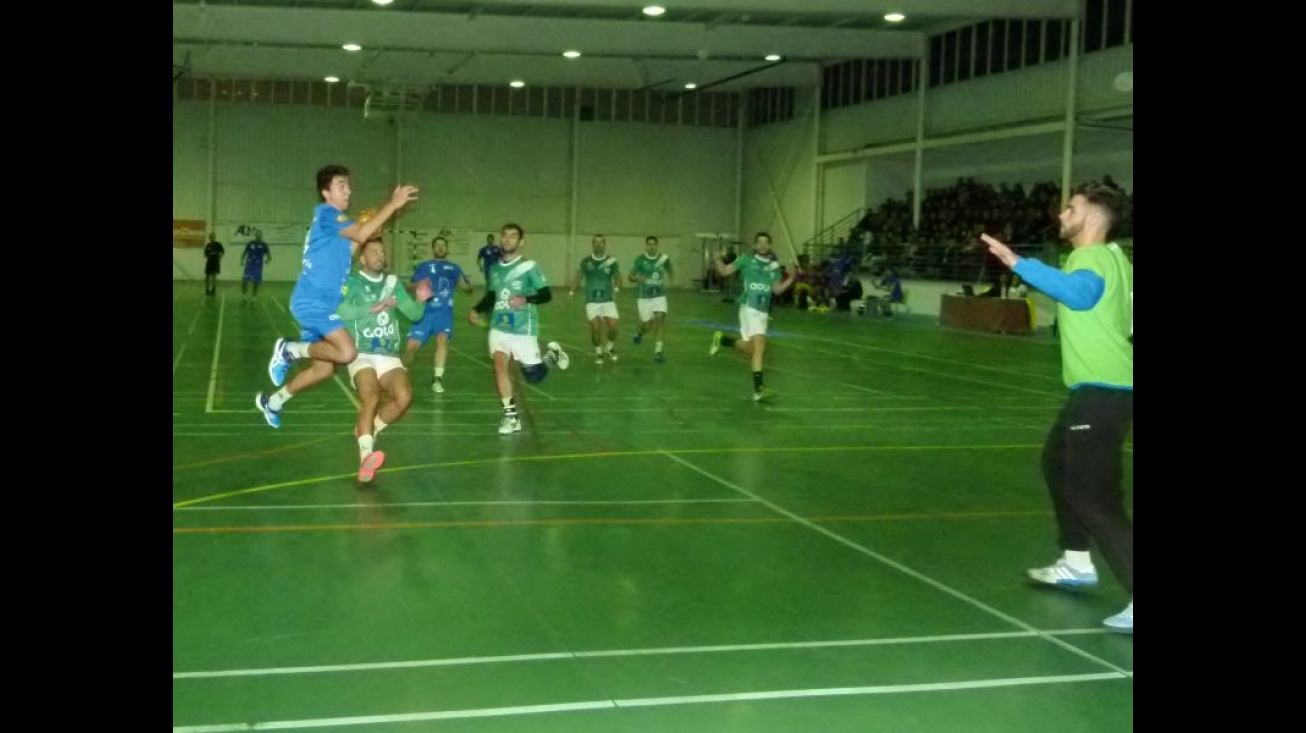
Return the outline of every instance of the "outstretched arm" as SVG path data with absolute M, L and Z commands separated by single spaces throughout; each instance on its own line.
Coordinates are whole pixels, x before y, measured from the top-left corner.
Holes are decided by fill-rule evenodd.
M 1055 300 L 1063 303 L 1073 310 L 1086 310 L 1093 307 L 1101 298 L 1105 289 L 1105 281 L 1098 273 L 1084 269 L 1066 273 L 1036 260 L 1019 257 L 1005 244 L 986 234 L 982 234 L 981 238 L 995 256 L 1028 283 Z
M 400 185 L 395 188 L 391 199 L 382 206 L 375 216 L 363 223 L 354 222 L 340 231 L 340 235 L 351 240 L 351 255 L 356 255 L 361 246 L 374 236 L 381 228 L 398 210 L 411 201 L 416 200 L 419 189 L 411 185 Z

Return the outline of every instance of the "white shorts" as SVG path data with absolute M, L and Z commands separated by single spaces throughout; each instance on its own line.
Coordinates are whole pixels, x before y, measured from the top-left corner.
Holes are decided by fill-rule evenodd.
M 538 337 L 534 336 L 511 334 L 497 330 L 491 329 L 489 336 L 489 350 L 492 357 L 495 352 L 502 352 L 508 354 L 524 367 L 542 363 Z
M 748 341 L 752 336 L 757 335 L 766 336 L 769 317 L 767 313 L 752 308 L 746 305 L 741 305 L 739 312 L 740 330 L 741 336 L 739 341 Z
M 604 302 L 602 303 L 586 303 L 586 309 L 587 319 L 591 320 L 601 317 L 616 320 L 619 318 L 615 302 Z
M 386 355 L 363 353 L 359 353 L 355 360 L 346 367 L 352 384 L 357 387 L 354 377 L 360 370 L 371 369 L 375 370 L 378 380 L 387 373 L 395 369 L 406 369 L 399 357 Z
M 667 313 L 667 300 L 665 296 L 651 298 L 641 298 L 637 299 L 638 312 L 640 320 L 644 322 L 652 320 L 654 313 Z

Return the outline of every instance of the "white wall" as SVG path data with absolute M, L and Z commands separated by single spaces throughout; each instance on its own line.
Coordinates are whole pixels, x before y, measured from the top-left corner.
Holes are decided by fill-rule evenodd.
M 787 261 L 815 231 L 814 148 L 814 117 L 812 107 L 816 99 L 815 89 L 800 90 L 795 95 L 796 118 L 788 121 L 764 125 L 746 130 L 744 141 L 743 203 L 741 241 L 750 244 L 756 232 L 765 231 L 771 234 L 774 247 L 781 258 Z
M 701 253 L 694 232 L 732 231 L 736 221 L 737 133 L 736 129 L 583 122 L 538 118 L 423 114 L 397 121 L 364 120 L 359 110 L 218 103 L 174 103 L 174 219 L 208 219 L 210 120 L 215 147 L 215 212 L 210 228 L 228 248 L 222 279 L 239 279 L 238 254 L 250 237 L 240 227 L 259 226 L 275 257 L 265 274 L 267 280 L 292 280 L 297 276 L 302 237 L 317 198 L 313 175 L 323 164 L 340 163 L 350 167 L 354 189 L 350 212 L 381 206 L 398 180 L 417 183 L 423 191 L 387 229 L 394 246 L 391 263 L 395 271 L 410 272 L 409 241 L 421 238 L 420 255 L 429 254 L 429 239 L 441 230 L 450 229 L 462 246 L 451 247 L 451 259 L 469 267 L 486 234 L 513 220 L 527 230 L 528 251 L 545 266 L 547 276 L 562 278 L 589 249 L 590 234 L 600 231 L 622 248 L 627 236 L 642 249 L 644 235 L 658 235 L 664 252 L 701 270 Z M 174 247 L 174 277 L 201 276 L 203 268 L 199 248 Z M 576 202 L 573 224 L 573 180 Z

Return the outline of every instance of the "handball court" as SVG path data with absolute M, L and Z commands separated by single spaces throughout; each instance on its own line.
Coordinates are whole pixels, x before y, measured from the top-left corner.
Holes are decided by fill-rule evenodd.
M 502 438 L 485 333 L 464 319 L 481 292 L 460 296 L 442 396 L 430 391 L 434 344 L 422 348 L 413 367 L 414 407 L 376 440 L 388 459 L 371 484 L 357 484 L 356 401 L 345 372 L 288 402 L 280 430 L 269 427 L 252 403 L 255 391 L 271 389 L 266 366 L 275 337 L 299 335 L 287 308 L 291 283 L 266 283 L 255 306 L 242 305 L 238 283 L 224 282 L 210 299 L 199 282 L 173 284 L 173 732 L 272 730 L 682 733 L 846 731 L 1007 733 L 1124 731 L 1133 728 L 1133 639 L 1105 632 L 1099 622 L 1129 601 L 1100 560 L 1101 586 L 1076 593 L 1031 587 L 1023 571 L 1056 559 L 1055 528 L 1039 466 L 1042 441 L 1064 399 L 1057 342 L 1047 333 L 1006 336 L 946 329 L 926 315 L 877 318 L 776 307 L 765 367 L 772 400 L 753 403 L 747 358 L 729 348 L 709 357 L 711 331 L 737 324 L 737 307 L 714 293 L 672 291 L 664 364 L 653 363 L 651 338 L 634 346 L 634 295 L 620 293 L 619 363 L 595 366 L 582 299 L 555 285 L 555 301 L 541 307 L 542 339 L 562 342 L 572 365 L 519 392 L 525 430 Z M 1125 455 L 1125 489 L 1132 498 L 1132 439 Z

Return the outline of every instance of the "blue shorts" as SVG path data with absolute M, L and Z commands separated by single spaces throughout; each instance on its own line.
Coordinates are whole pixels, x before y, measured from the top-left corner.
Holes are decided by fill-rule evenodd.
M 330 332 L 345 327 L 342 320 L 336 313 L 336 306 L 320 300 L 311 300 L 297 301 L 292 298 L 290 309 L 292 314 L 302 329 L 300 340 L 310 342 L 322 341 Z
M 414 323 L 408 333 L 408 339 L 415 341 L 424 346 L 438 333 L 444 333 L 448 341 L 452 341 L 453 319 L 453 308 L 440 308 L 427 311 L 420 320 Z

